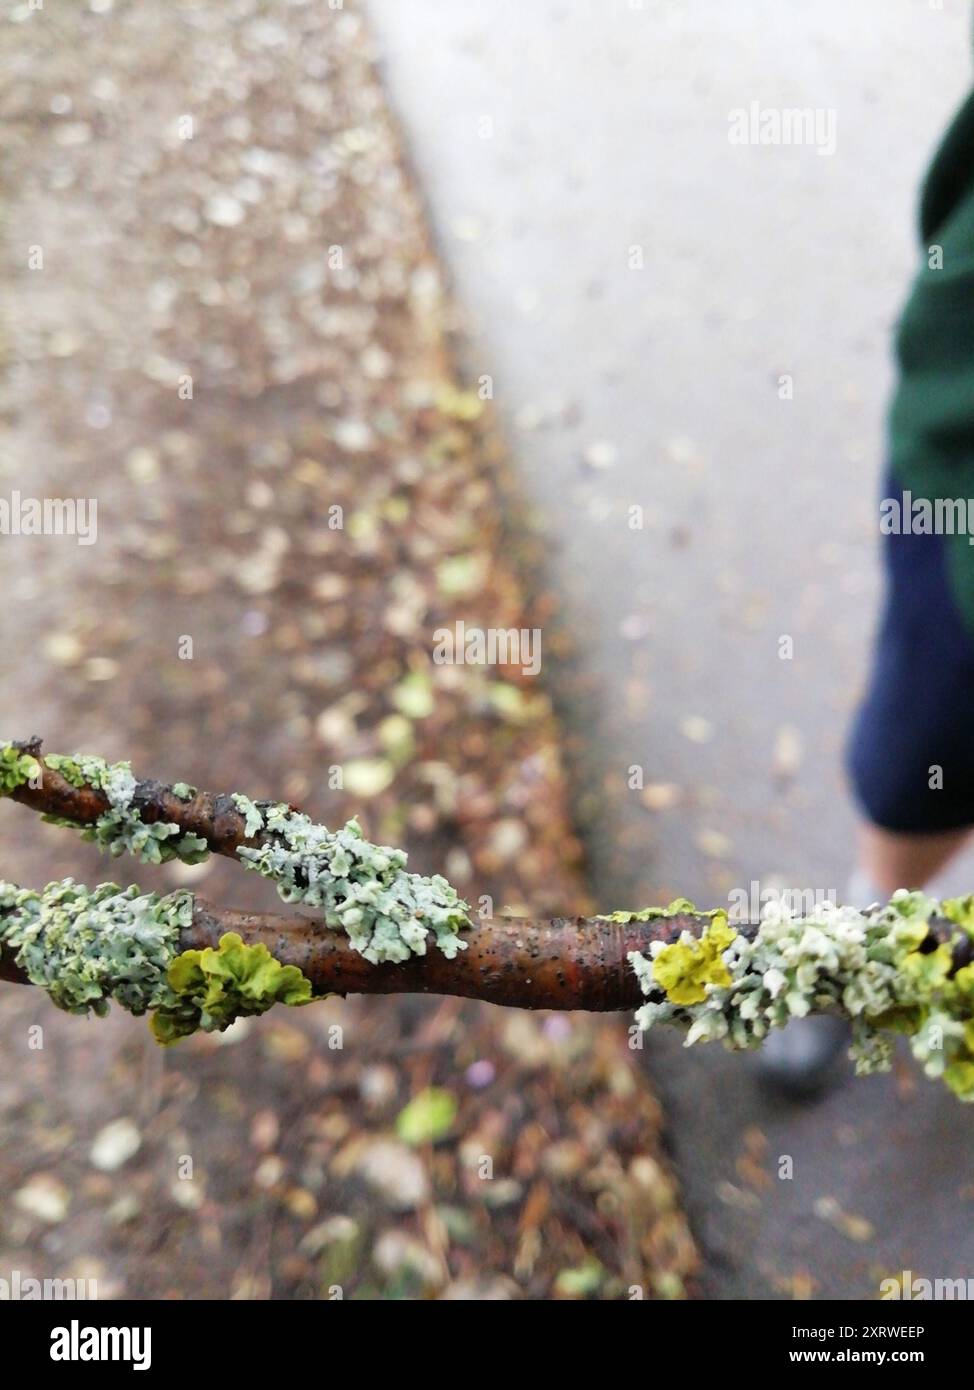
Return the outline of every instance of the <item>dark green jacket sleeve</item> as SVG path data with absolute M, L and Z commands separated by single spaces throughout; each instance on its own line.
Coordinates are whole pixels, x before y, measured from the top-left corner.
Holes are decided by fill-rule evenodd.
M 897 480 L 917 498 L 968 498 L 968 525 L 974 529 L 974 92 L 961 107 L 939 147 L 923 185 L 920 208 L 921 264 L 897 328 L 895 348 L 898 373 L 889 415 L 890 461 Z M 965 533 L 946 539 L 951 588 L 967 624 L 974 632 L 974 549 Z

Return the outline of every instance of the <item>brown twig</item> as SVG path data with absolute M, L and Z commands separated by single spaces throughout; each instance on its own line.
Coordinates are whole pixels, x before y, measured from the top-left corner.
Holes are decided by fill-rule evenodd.
M 311 981 L 315 994 L 373 994 L 418 993 L 467 997 L 520 1008 L 604 1011 L 631 1009 L 643 1002 L 637 980 L 627 960 L 628 951 L 646 951 L 653 940 L 670 940 L 684 928 L 694 931 L 708 918 L 690 915 L 625 924 L 598 919 L 486 919 L 462 933 L 467 946 L 451 961 L 431 943 L 427 955 L 399 963 L 372 964 L 354 950 L 344 934 L 330 929 L 312 915 L 218 909 L 196 897 L 192 923 L 182 931 L 180 949 L 216 947 L 222 934 L 236 931 L 247 944 L 264 943 L 279 962 L 297 965 Z M 9 955 L 0 951 L 0 980 L 30 983 Z
M 256 843 L 260 837 L 248 839 L 245 832 L 245 820 L 229 796 L 198 792 L 189 801 L 176 796 L 171 786 L 155 780 L 137 780 L 131 803 L 145 824 L 174 823 L 185 833 L 196 834 L 205 840 L 212 852 L 233 858 L 239 845 Z M 40 813 L 64 818 L 82 826 L 92 826 L 110 807 L 107 795 L 89 786 L 76 787 L 56 770 L 47 765 L 41 751 L 42 739 L 33 736 L 26 741 L 15 741 L 14 746 L 36 758 L 43 775 L 32 784 L 23 784 L 9 793 L 12 799 Z
M 475 998 L 503 1005 L 532 1009 L 611 1011 L 634 1008 L 644 1001 L 626 953 L 647 950 L 654 940 L 670 940 L 685 928 L 696 932 L 707 918 L 684 916 L 623 924 L 599 919 L 559 918 L 550 920 L 493 918 L 484 920 L 462 933 L 467 948 L 450 960 L 431 943 L 427 954 L 401 963 L 372 964 L 352 949 L 346 937 L 325 927 L 319 920 L 292 914 L 217 911 L 197 900 L 193 925 L 184 932 L 185 947 L 215 943 L 224 931 L 236 931 L 249 943 L 263 941 L 278 960 L 298 965 L 311 980 L 316 992 L 388 994 L 421 993 Z

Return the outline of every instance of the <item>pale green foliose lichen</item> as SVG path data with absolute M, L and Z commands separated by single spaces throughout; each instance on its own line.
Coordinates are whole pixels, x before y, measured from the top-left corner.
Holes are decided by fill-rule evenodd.
M 70 756 L 52 754 L 46 756 L 45 761 L 46 765 L 58 773 L 66 780 L 78 789 L 84 787 L 85 781 L 78 761 Z
M 237 853 L 244 866 L 274 881 L 282 900 L 321 909 L 327 927 L 345 932 L 353 948 L 373 963 L 406 961 L 411 955 L 426 955 L 428 934 L 450 960 L 466 945 L 458 933 L 471 925 L 467 906 L 442 876 L 428 878 L 406 872 L 407 857 L 403 851 L 368 843 L 354 819 L 335 832 L 282 803 L 255 801 L 239 793 L 230 798 L 244 819 L 245 837 L 258 843 L 238 847 Z M 47 755 L 44 762 L 76 787 L 89 786 L 105 794 L 110 806 L 91 826 L 80 827 L 68 819 L 46 818 L 73 827 L 115 856 L 128 852 L 145 862 L 160 863 L 177 857 L 191 864 L 208 858 L 207 841 L 173 823 L 144 823 L 133 799 L 138 785 L 128 762 L 109 763 L 90 755 Z M 0 744 L 0 795 L 6 778 L 11 790 L 39 771 L 36 760 L 20 753 L 10 744 Z M 181 781 L 170 789 L 178 799 L 189 801 L 197 789 Z
M 69 878 L 49 883 L 41 893 L 0 881 L 0 941 L 33 983 L 46 991 L 57 1006 L 72 1013 L 107 1014 L 111 999 L 137 1016 L 174 1000 L 166 980 L 166 970 L 179 949 L 180 929 L 192 919 L 192 898 L 184 892 L 162 896 L 108 883 L 89 889 Z
M 0 795 L 9 794 L 38 776 L 40 772 L 39 764 L 32 755 L 23 752 L 10 742 L 0 742 Z
M 245 834 L 249 839 L 263 830 L 264 820 L 261 810 L 253 800 L 242 794 L 234 793 L 231 798 L 236 808 L 245 819 Z
M 78 788 L 87 786 L 103 793 L 110 805 L 93 825 L 79 827 L 83 839 L 92 840 L 116 858 L 127 851 L 143 862 L 159 864 L 177 858 L 191 865 L 205 860 L 209 854 L 208 843 L 198 835 L 182 832 L 177 824 L 169 822 L 146 824 L 132 801 L 137 784 L 128 762 L 109 763 L 99 757 L 84 754 L 71 757 L 53 754 L 44 756 L 47 766 Z M 15 745 L 0 742 L 0 796 L 41 772 L 36 760 L 26 755 L 16 756 Z M 61 817 L 45 817 L 57 824 L 73 826 L 74 822 Z M 32 773 L 25 768 L 25 760 L 34 766 Z
M 624 924 L 634 922 L 645 922 L 688 914 L 713 918 L 722 913 L 721 909 L 706 911 L 698 909 L 687 898 L 678 898 L 665 906 L 652 906 L 637 910 L 620 910 L 601 915 L 596 919 Z
M 264 944 L 246 945 L 237 933 L 226 933 L 219 940 L 218 948 L 191 949 L 181 953 L 168 966 L 166 980 L 173 999 L 159 1008 L 152 1018 L 152 1032 L 160 1043 L 169 1044 L 201 1027 L 205 1031 L 223 1031 L 239 1017 L 263 1014 L 277 1002 L 292 1006 L 310 1002 L 312 998 L 311 982 L 296 965 L 281 965 Z
M 328 928 L 345 932 L 353 948 L 373 963 L 405 961 L 412 954 L 425 955 L 430 932 L 440 950 L 451 960 L 466 945 L 458 931 L 471 925 L 466 905 L 448 882 L 438 875 L 427 878 L 406 872 L 407 855 L 401 850 L 370 844 L 354 819 L 335 832 L 281 803 L 257 803 L 236 795 L 233 801 L 245 819 L 247 837 L 260 836 L 257 845 L 238 847 L 237 854 L 245 866 L 274 881 L 280 897 L 287 903 L 301 903 L 320 910 Z
M 675 943 L 653 943 L 648 956 L 632 951 L 628 958 L 649 1001 L 637 1011 L 636 1020 L 644 1029 L 661 1022 L 676 1022 L 687 1027 L 686 1044 L 720 1039 L 728 1048 L 757 1048 L 771 1029 L 814 1011 L 841 1012 L 853 1021 L 851 1054 L 859 1073 L 889 1069 L 893 1034 L 903 1033 L 928 1076 L 940 1077 L 963 1100 L 974 1100 L 974 964 L 955 969 L 953 948 L 974 932 L 974 899 L 934 901 L 921 893 L 900 892 L 886 905 L 864 911 L 822 902 L 807 916 L 794 916 L 783 903 L 769 903 L 752 938 L 736 931 L 723 912 L 715 912 L 699 937 L 685 930 Z M 928 937 L 928 923 L 937 916 L 958 925 L 951 941 L 936 946 Z M 692 910 L 682 899 L 663 915 Z
M 277 1003 L 296 1005 L 312 1000 L 311 982 L 297 966 L 279 963 L 264 944 L 247 945 L 233 932 L 221 937 L 218 948 L 180 951 L 181 931 L 193 921 L 193 898 L 183 891 L 163 896 L 107 883 L 90 890 L 69 878 L 50 883 L 39 893 L 0 880 L 0 943 L 34 984 L 44 989 L 57 1006 L 71 1013 L 106 1015 L 112 1000 L 134 1015 L 151 1014 L 152 1033 L 160 1043 L 171 1043 L 198 1030 L 223 1031 L 240 1016 L 261 1014 Z

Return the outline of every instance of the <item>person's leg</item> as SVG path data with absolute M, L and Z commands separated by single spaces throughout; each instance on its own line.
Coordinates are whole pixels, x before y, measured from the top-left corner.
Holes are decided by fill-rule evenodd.
M 963 623 L 950 587 L 943 536 L 901 534 L 884 536 L 887 585 L 886 607 L 876 640 L 869 687 L 854 722 L 847 752 L 848 771 L 861 816 L 857 867 L 847 894 L 849 905 L 862 908 L 887 899 L 899 888 L 923 889 L 958 850 L 974 826 L 974 637 Z M 848 1037 L 848 1026 L 839 1018 L 811 1017 L 771 1033 L 761 1053 L 765 1077 L 791 1096 L 806 1096 L 822 1089 L 835 1073 L 835 1063 Z M 886 481 L 886 496 L 895 497 L 901 491 L 891 478 Z
M 881 899 L 888 899 L 898 888 L 923 889 L 958 851 L 969 837 L 971 831 L 966 828 L 923 834 L 905 834 L 893 832 L 868 822 L 861 822 L 858 832 L 858 866 L 865 882 L 871 885 Z M 860 908 L 869 904 L 856 903 Z
M 898 834 L 864 820 L 858 828 L 858 866 L 850 884 L 849 904 L 862 908 L 887 900 L 898 888 L 923 889 L 968 840 L 970 832 L 967 828 L 928 834 Z M 849 1028 L 843 1019 L 817 1015 L 793 1023 L 768 1038 L 761 1056 L 764 1078 L 793 1098 L 806 1098 L 821 1092 L 835 1072 L 837 1059 L 849 1040 Z

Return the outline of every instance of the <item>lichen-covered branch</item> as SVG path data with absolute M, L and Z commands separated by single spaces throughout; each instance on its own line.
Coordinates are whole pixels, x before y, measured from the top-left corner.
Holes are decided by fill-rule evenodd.
M 37 893 L 0 880 L 0 941 L 4 954 L 26 981 L 44 988 L 57 1006 L 71 1013 L 104 1015 L 113 1001 L 135 1015 L 150 1014 L 153 1032 L 160 1042 L 168 1043 L 197 1030 L 220 1031 L 241 1016 L 262 1013 L 276 1002 L 299 1004 L 312 1000 L 311 983 L 296 965 L 279 962 L 262 942 L 247 943 L 230 930 L 194 949 L 183 938 L 183 931 L 193 926 L 196 913 L 193 897 L 183 891 L 162 896 L 108 883 L 89 889 L 66 878 Z
M 733 1048 L 758 1047 L 771 1029 L 812 1012 L 839 1012 L 852 1020 L 852 1053 L 861 1072 L 888 1068 L 893 1034 L 905 1034 L 928 1075 L 940 1077 L 965 1101 L 974 1098 L 974 897 L 941 901 L 904 891 L 864 911 L 825 903 L 801 918 L 772 903 L 759 923 L 730 923 L 725 911 L 699 912 L 688 902 L 589 919 L 475 921 L 446 879 L 407 874 L 403 852 L 366 842 L 355 821 L 334 832 L 283 803 L 255 802 L 240 794 L 217 798 L 187 785 L 137 781 L 127 763 L 108 764 L 90 755 L 42 757 L 40 740 L 0 744 L 0 792 L 93 839 L 114 855 L 128 851 L 148 862 L 224 853 L 275 882 L 283 899 L 315 909 L 311 917 L 215 910 L 185 892 L 161 897 L 107 884 L 90 891 L 65 879 L 36 894 L 0 882 L 0 977 L 40 984 L 62 1008 L 102 1013 L 112 999 L 135 1013 L 151 1013 L 155 1036 L 167 1043 L 195 1029 L 223 1029 L 238 1016 L 262 1012 L 274 1002 L 300 1004 L 329 993 L 423 992 L 466 996 L 519 1007 L 606 1010 L 633 1007 L 642 1029 L 666 1021 L 684 1026 L 688 1042 L 718 1040 Z
M 735 1049 L 758 1047 L 771 1029 L 816 1011 L 845 1014 L 852 1022 L 852 1053 L 860 1073 L 890 1068 L 893 1035 L 904 1034 L 928 1075 L 941 1078 L 961 1098 L 974 1101 L 974 897 L 936 901 L 921 893 L 900 891 L 887 903 L 862 911 L 825 902 L 804 917 L 796 917 L 779 904 L 770 904 L 757 927 L 740 928 L 718 910 L 700 933 L 683 930 L 676 941 L 652 944 L 648 955 L 637 951 L 630 958 L 647 999 L 635 1017 L 644 1029 L 660 1022 L 675 1022 L 687 1028 L 687 1042 L 718 1040 Z
M 295 968 L 309 984 L 308 997 L 356 993 L 426 993 L 469 997 L 516 1007 L 609 1011 L 635 1008 L 641 998 L 640 984 L 627 959 L 633 951 L 646 952 L 684 930 L 696 930 L 710 918 L 686 913 L 620 922 L 606 918 L 496 919 L 479 922 L 465 932 L 466 950 L 449 957 L 438 951 L 402 962 L 371 963 L 341 934 L 330 929 L 319 916 L 217 909 L 186 891 L 160 896 L 107 883 L 90 889 L 64 879 L 37 893 L 0 881 L 0 978 L 41 985 L 58 1005 L 74 1012 L 104 1012 L 111 1000 L 140 1015 L 170 1001 L 160 982 L 182 953 L 216 950 L 229 933 L 248 947 L 261 949 L 282 966 Z M 217 1026 L 233 1021 L 222 1015 Z
M 471 924 L 466 905 L 443 877 L 426 878 L 406 872 L 406 856 L 401 850 L 370 844 L 354 820 L 334 832 L 285 803 L 252 800 L 241 793 L 216 796 L 180 782 L 170 785 L 135 778 L 128 761 L 110 764 L 96 755 L 42 755 L 39 737 L 23 741 L 0 742 L 0 793 L 41 812 L 46 820 L 76 829 L 115 856 L 127 852 L 144 862 L 159 863 L 176 858 L 195 864 L 213 852 L 236 858 L 245 867 L 274 881 L 281 899 L 321 910 L 329 927 L 345 932 L 355 948 L 373 963 L 407 960 L 411 954 L 425 955 L 430 937 L 447 957 L 464 948 L 458 931 Z

